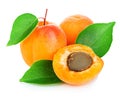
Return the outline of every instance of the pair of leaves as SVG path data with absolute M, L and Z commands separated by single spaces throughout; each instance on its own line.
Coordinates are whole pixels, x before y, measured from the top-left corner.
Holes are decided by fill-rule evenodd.
M 50 60 L 40 60 L 36 62 L 30 67 L 30 70 L 29 68 L 27 72 L 26 70 L 26 72 L 20 80 L 22 82 L 32 83 L 41 84 L 48 84 L 61 82 L 57 77 L 54 72 L 52 65 L 52 61 Z
M 112 22 L 108 23 L 96 23 L 89 26 L 79 34 L 77 39 L 76 42 L 78 44 L 83 44 L 88 46 L 92 48 L 96 54 L 100 57 L 104 56 L 108 51 L 111 45 L 112 41 L 112 37 L 113 27 L 115 23 L 116 22 Z M 36 26 L 38 22 L 38 18 L 34 15 L 29 13 L 24 13 L 26 14 L 23 14 L 17 17 L 13 24 L 12 30 L 11 33 L 10 38 L 7 44 L 8 46 L 17 44 L 26 38 L 32 31 Z

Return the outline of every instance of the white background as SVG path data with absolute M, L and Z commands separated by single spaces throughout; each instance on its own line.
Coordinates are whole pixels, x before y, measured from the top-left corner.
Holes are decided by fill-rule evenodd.
M 119 8 L 120 10 L 119 0 L 1 0 L 0 3 L 0 97 L 49 97 L 47 96 L 54 97 L 76 97 L 109 97 L 120 97 L 120 63 L 119 59 L 120 55 L 120 15 Z M 47 21 L 51 21 L 59 25 L 62 20 L 66 17 L 70 15 L 79 14 L 85 15 L 92 19 L 95 23 L 99 22 L 110 22 L 115 21 L 116 23 L 114 27 L 113 38 L 113 42 L 109 51 L 102 59 L 104 60 L 104 66 L 101 72 L 97 78 L 95 80 L 88 84 L 81 86 L 72 86 L 64 84 L 50 85 L 38 85 L 23 83 L 19 82 L 19 80 L 27 69 L 29 68 L 24 62 L 21 56 L 20 50 L 19 48 L 19 44 L 14 46 L 8 47 L 6 45 L 9 39 L 9 37 L 14 19 L 19 15 L 28 12 L 33 14 L 37 16 L 37 17 L 44 16 L 45 10 L 47 7 L 48 9 Z

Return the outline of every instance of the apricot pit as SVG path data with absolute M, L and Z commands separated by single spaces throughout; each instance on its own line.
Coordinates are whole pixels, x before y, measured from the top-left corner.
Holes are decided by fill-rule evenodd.
M 91 66 L 93 61 L 91 57 L 91 56 L 88 55 L 88 54 L 81 52 L 74 52 L 70 54 L 67 59 L 67 64 L 70 70 L 79 72 L 80 71 L 86 70 L 87 69 Z

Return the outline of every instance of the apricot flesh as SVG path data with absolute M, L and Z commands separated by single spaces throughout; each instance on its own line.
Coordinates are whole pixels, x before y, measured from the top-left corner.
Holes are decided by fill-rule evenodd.
M 79 85 L 87 83 L 94 79 L 100 72 L 102 69 L 104 63 L 103 63 L 102 59 L 97 56 L 93 51 L 92 49 L 86 46 L 79 44 L 72 44 L 74 45 L 69 45 L 58 50 L 56 54 L 54 55 L 53 62 L 53 67 L 54 71 L 58 78 L 62 80 L 64 82 L 68 84 L 75 85 Z M 93 59 L 89 59 L 91 60 L 90 63 L 90 67 L 89 65 L 86 69 L 80 70 L 71 70 L 68 66 L 68 61 L 67 63 L 68 57 L 69 55 L 75 52 L 82 52 L 87 54 Z

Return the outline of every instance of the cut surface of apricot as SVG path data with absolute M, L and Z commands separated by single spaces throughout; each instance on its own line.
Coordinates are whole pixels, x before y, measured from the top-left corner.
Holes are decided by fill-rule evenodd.
M 90 81 L 96 77 L 100 72 L 102 69 L 104 63 L 103 63 L 102 59 L 97 56 L 93 51 L 92 49 L 86 46 L 79 44 L 72 44 L 74 45 L 69 45 L 58 50 L 56 54 L 54 55 L 53 62 L 53 68 L 55 73 L 58 77 L 60 79 L 64 82 L 68 84 L 75 85 L 85 84 L 86 83 Z

